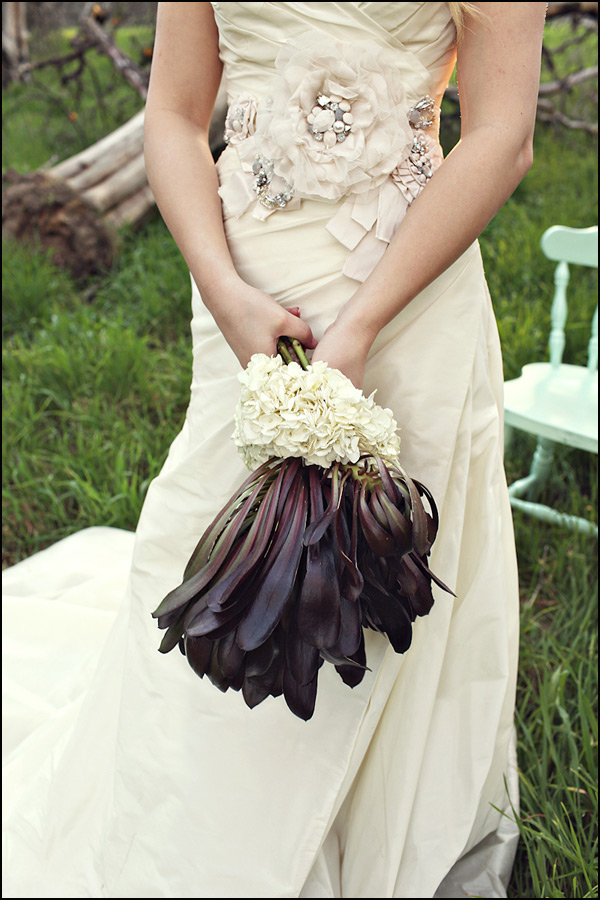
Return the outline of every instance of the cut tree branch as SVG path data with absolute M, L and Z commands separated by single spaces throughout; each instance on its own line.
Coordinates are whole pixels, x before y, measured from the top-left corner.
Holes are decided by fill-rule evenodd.
M 585 81 L 598 77 L 598 65 L 575 72 L 569 74 L 562 79 L 558 79 L 550 82 L 544 82 L 540 84 L 539 91 L 539 96 L 544 97 L 549 95 L 568 91 L 573 87 Z
M 598 135 L 598 123 L 591 123 L 581 120 L 573 119 L 555 108 L 549 100 L 538 99 L 537 116 L 541 121 L 552 122 L 557 122 L 568 128 L 581 130 L 593 135 Z
M 93 18 L 85 17 L 80 20 L 80 27 L 94 42 L 99 50 L 110 58 L 116 68 L 126 80 L 140 95 L 145 100 L 147 96 L 148 84 L 148 76 L 133 61 L 128 55 L 118 48 L 109 34 Z

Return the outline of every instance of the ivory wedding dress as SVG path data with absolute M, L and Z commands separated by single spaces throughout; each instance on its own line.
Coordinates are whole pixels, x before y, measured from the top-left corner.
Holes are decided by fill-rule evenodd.
M 160 636 L 150 612 L 179 581 L 196 539 L 246 474 L 231 438 L 239 366 L 193 286 L 193 377 L 188 414 L 160 475 L 151 484 L 136 534 L 98 527 L 74 535 L 5 572 L 6 699 L 5 838 L 5 897 L 413 897 L 503 896 L 514 853 L 516 828 L 503 814 L 516 799 L 513 723 L 518 623 L 515 553 L 502 459 L 502 368 L 497 331 L 477 244 L 473 246 L 381 332 L 370 355 L 364 390 L 393 409 L 401 430 L 403 467 L 432 490 L 442 514 L 431 567 L 458 595 L 438 594 L 430 616 L 416 621 L 413 645 L 404 656 L 394 653 L 384 635 L 366 633 L 370 673 L 351 691 L 328 663 L 321 668 L 315 715 L 307 723 L 293 716 L 280 696 L 249 710 L 238 692 L 221 693 L 207 679 L 199 680 L 179 653 L 158 654 Z M 376 263 L 405 212 L 441 161 L 437 137 L 439 103 L 455 60 L 455 28 L 445 3 L 226 3 L 213 3 L 230 97 L 227 147 L 218 164 L 227 235 L 239 274 L 287 306 L 298 306 L 318 337 Z

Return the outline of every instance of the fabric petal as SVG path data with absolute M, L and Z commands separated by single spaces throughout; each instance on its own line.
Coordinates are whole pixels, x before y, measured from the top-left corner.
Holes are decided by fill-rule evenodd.
M 366 234 L 366 229 L 352 218 L 352 211 L 355 203 L 351 200 L 347 200 L 339 209 L 335 215 L 329 221 L 325 227 L 339 242 L 352 251 Z

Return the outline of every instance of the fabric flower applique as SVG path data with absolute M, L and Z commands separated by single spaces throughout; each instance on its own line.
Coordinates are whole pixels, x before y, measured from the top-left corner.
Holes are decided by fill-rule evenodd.
M 228 108 L 224 126 L 224 139 L 225 143 L 233 146 L 250 137 L 255 133 L 257 104 L 256 98 L 248 94 L 243 94 Z
M 410 153 L 391 173 L 391 178 L 400 190 L 408 205 L 412 203 L 426 185 L 435 171 L 441 164 L 443 160 L 440 144 L 426 134 L 418 133 L 414 138 Z
M 232 101 L 226 123 L 225 140 L 236 149 L 241 168 L 227 175 L 218 192 L 229 211 L 238 218 L 254 202 L 253 216 L 265 219 L 273 210 L 298 208 L 302 199 L 334 201 L 348 195 L 365 194 L 384 181 L 408 151 L 412 142 L 412 130 L 407 120 L 408 103 L 401 73 L 397 69 L 393 52 L 369 41 L 359 44 L 331 40 L 319 32 L 309 32 L 283 46 L 276 60 L 277 73 L 267 94 L 255 107 L 247 94 Z
M 333 40 L 314 30 L 284 44 L 276 59 L 277 74 L 261 102 L 244 94 L 231 103 L 226 122 L 225 140 L 235 148 L 241 167 L 227 174 L 218 192 L 230 213 L 239 218 L 251 205 L 253 216 L 262 220 L 276 211 L 300 208 L 302 200 L 344 201 L 326 226 L 331 235 L 350 251 L 342 270 L 344 275 L 363 282 L 382 256 L 409 207 L 443 160 L 439 143 L 428 131 L 436 131 L 437 109 L 435 102 L 426 92 L 410 105 L 405 86 L 411 77 L 398 69 L 394 52 L 371 41 L 357 44 Z M 418 89 L 419 74 L 415 73 L 410 89 L 413 96 Z
M 271 103 L 259 104 L 257 115 L 257 130 L 262 152 L 274 162 L 277 174 L 290 183 L 301 198 L 335 201 L 348 194 L 364 194 L 381 183 L 405 155 L 412 141 L 412 132 L 406 115 L 408 106 L 402 77 L 394 63 L 394 54 L 371 41 L 359 44 L 332 40 L 323 34 L 310 32 L 283 46 L 276 60 L 278 76 L 270 93 Z

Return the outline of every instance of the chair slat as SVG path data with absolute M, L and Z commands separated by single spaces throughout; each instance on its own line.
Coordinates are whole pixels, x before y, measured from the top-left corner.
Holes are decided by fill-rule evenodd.
M 556 268 L 554 277 L 555 291 L 551 309 L 551 330 L 549 340 L 550 362 L 555 369 L 561 364 L 565 345 L 565 327 L 567 316 L 567 301 L 566 294 L 570 276 L 569 267 L 565 261 L 561 261 Z
M 543 252 L 549 259 L 593 267 L 598 267 L 598 227 L 594 226 L 586 229 L 580 229 L 556 225 L 546 230 L 542 236 L 540 243 Z

